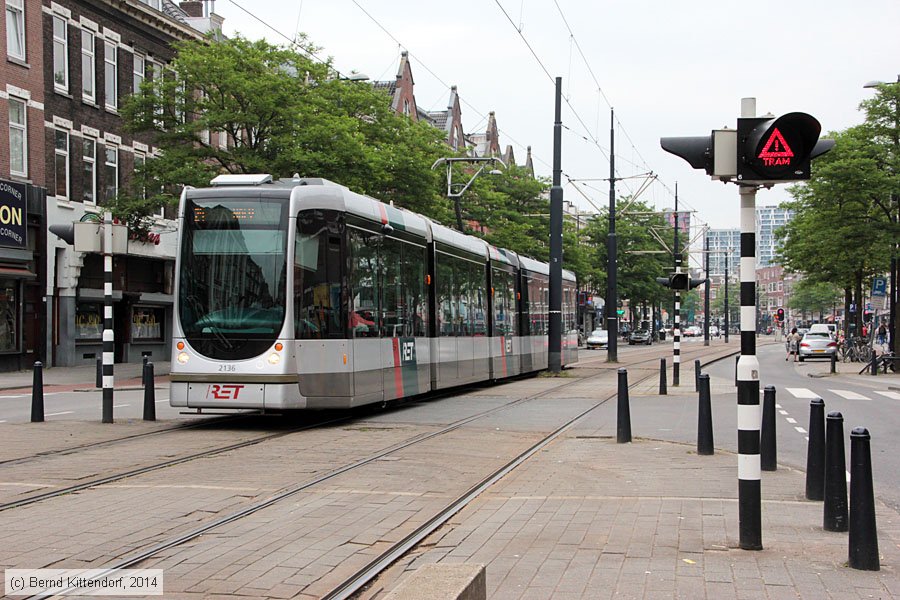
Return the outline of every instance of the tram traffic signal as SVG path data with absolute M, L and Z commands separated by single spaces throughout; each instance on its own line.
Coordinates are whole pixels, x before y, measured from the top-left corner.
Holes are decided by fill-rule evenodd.
M 776 117 L 739 118 L 737 130 L 727 128 L 712 131 L 710 136 L 674 137 L 659 138 L 662 149 L 684 159 L 695 169 L 701 169 L 716 179 L 762 185 L 786 181 L 810 179 L 810 160 L 828 151 L 834 146 L 834 140 L 818 140 L 822 125 L 813 117 L 805 113 L 795 112 Z
M 659 284 L 674 290 L 678 290 L 685 291 L 693 289 L 706 282 L 706 279 L 698 279 L 690 278 L 688 273 L 674 273 L 666 277 L 657 277 L 656 280 Z
M 810 159 L 832 149 L 834 140 L 818 140 L 821 126 L 815 118 L 806 113 L 794 112 L 778 117 L 738 118 L 738 137 L 737 178 L 740 182 L 757 181 L 762 182 L 800 180 L 810 179 Z

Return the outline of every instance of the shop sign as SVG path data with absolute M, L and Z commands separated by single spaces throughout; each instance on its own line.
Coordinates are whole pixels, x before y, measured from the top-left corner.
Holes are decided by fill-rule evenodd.
M 26 185 L 0 179 L 0 246 L 27 248 L 26 232 L 27 228 L 26 211 Z

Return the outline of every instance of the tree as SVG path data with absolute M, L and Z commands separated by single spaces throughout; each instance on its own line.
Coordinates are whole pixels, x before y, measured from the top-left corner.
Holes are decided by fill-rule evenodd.
M 818 312 L 820 320 L 825 312 L 831 310 L 836 300 L 841 294 L 841 289 L 833 283 L 818 281 L 804 277 L 793 288 L 790 300 L 790 308 L 802 311 L 805 320 L 806 313 L 814 314 Z
M 188 41 L 177 44 L 171 72 L 145 82 L 141 91 L 126 102 L 121 110 L 129 131 L 152 134 L 160 155 L 148 161 L 136 179 L 139 183 L 119 198 L 114 210 L 136 229 L 146 225 L 144 218 L 160 206 L 174 203 L 183 185 L 204 186 L 217 173 L 268 173 L 275 177 L 325 177 L 355 190 L 442 220 L 450 213 L 447 201 L 438 192 L 438 176 L 429 167 L 445 150 L 442 131 L 392 112 L 387 95 L 364 83 L 338 79 L 329 64 L 316 63 L 306 54 L 317 49 L 304 40 L 295 49 L 237 37 L 217 42 Z M 227 135 L 227 147 L 212 141 L 220 132 Z
M 789 190 L 794 200 L 781 205 L 795 211 L 795 216 L 778 234 L 782 243 L 778 253 L 783 265 L 790 271 L 805 273 L 812 283 L 825 282 L 837 285 L 845 290 L 845 304 L 848 310 L 853 290 L 858 304 L 861 302 L 863 281 L 877 272 L 883 272 L 888 266 L 890 242 L 897 234 L 881 204 L 890 194 L 892 176 L 885 172 L 883 153 L 872 141 L 867 127 L 857 126 L 833 135 L 836 141 L 835 149 L 816 160 L 811 178 L 805 185 L 792 186 Z

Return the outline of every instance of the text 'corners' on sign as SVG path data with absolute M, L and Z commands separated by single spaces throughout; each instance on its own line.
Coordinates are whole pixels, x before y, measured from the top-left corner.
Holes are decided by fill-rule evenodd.
M 27 226 L 26 213 L 26 184 L 0 180 L 0 246 L 27 248 L 26 230 Z

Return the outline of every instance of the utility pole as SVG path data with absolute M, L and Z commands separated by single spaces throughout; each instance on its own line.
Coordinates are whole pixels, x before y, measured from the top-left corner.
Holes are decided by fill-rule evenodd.
M 562 264 L 563 191 L 561 185 L 561 98 L 562 78 L 557 76 L 555 94 L 554 152 L 553 157 L 553 179 L 550 194 L 550 259 L 549 326 L 548 367 L 552 373 L 559 373 L 561 369 L 561 344 Z
M 611 108 L 610 129 L 610 153 L 609 166 L 610 170 L 609 183 L 609 226 L 607 244 L 608 263 L 607 268 L 607 293 L 606 304 L 608 339 L 607 362 L 617 362 L 618 321 L 617 306 L 617 241 L 615 227 L 616 211 L 615 192 L 615 175 L 614 126 L 614 109 Z
M 725 270 L 724 281 L 724 327 L 725 331 L 724 338 L 725 343 L 729 344 L 729 306 L 728 283 L 728 279 L 729 275 L 728 270 L 730 248 L 726 250 Z

